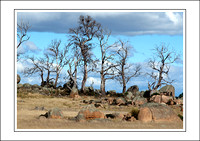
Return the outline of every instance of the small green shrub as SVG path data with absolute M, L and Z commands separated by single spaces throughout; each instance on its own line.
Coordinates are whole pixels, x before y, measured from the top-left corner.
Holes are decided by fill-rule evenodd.
M 179 114 L 178 113 L 179 118 L 183 121 L 183 116 Z
M 138 119 L 139 109 L 137 108 L 133 108 L 130 113 L 131 113 L 131 116 L 133 116 L 137 119 Z

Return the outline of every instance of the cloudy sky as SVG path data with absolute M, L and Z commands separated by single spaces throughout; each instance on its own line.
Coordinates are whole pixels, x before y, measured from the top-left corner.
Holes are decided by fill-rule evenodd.
M 129 60 L 130 63 L 138 63 L 142 65 L 142 72 L 150 71 L 147 65 L 149 58 L 153 57 L 153 49 L 157 45 L 164 43 L 169 46 L 169 48 L 173 50 L 180 55 L 180 59 L 174 63 L 171 67 L 169 76 L 171 79 L 175 79 L 174 85 L 176 90 L 176 96 L 183 92 L 183 13 L 181 12 L 162 11 L 146 12 L 133 12 L 135 11 L 128 12 L 118 11 L 116 12 L 108 11 L 72 12 L 29 12 L 25 12 L 17 12 L 17 22 L 19 22 L 22 18 L 24 22 L 29 22 L 31 27 L 28 33 L 30 36 L 30 40 L 22 44 L 17 52 L 24 53 L 29 56 L 41 56 L 45 49 L 46 49 L 53 39 L 60 39 L 63 47 L 67 44 L 68 40 L 68 35 L 69 28 L 77 27 L 78 19 L 80 15 L 89 15 L 98 22 L 104 27 L 109 29 L 112 32 L 109 43 L 112 43 L 119 39 L 129 41 L 129 44 L 134 48 L 131 52 L 131 56 Z M 17 71 L 22 77 L 21 83 L 40 84 L 40 78 L 36 75 L 29 77 L 25 77 L 22 75 L 23 69 L 31 64 L 22 58 L 17 64 Z M 134 85 L 138 85 L 141 90 L 147 90 L 147 78 L 144 76 L 139 76 L 141 77 L 133 78 L 127 85 L 127 87 Z M 96 73 L 90 73 L 88 77 L 87 83 L 88 87 L 93 82 L 95 88 L 99 89 L 100 85 L 100 75 Z M 106 86 L 106 90 L 111 90 L 116 89 L 116 91 L 121 92 L 122 88 L 120 84 L 116 84 L 116 82 L 112 81 L 107 81 Z M 95 47 L 93 50 L 94 55 L 98 58 L 100 57 L 100 51 L 98 47 Z M 62 73 L 61 78 L 65 75 L 67 68 L 65 68 Z M 80 71 L 79 76 L 80 80 L 82 76 Z M 60 78 L 62 84 L 64 80 Z

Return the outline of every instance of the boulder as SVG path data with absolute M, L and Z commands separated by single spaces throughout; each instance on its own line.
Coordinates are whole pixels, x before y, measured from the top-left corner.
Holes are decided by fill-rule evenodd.
M 119 97 L 114 100 L 114 104 L 119 105 L 117 106 L 124 105 L 126 104 L 126 102 L 125 98 L 121 97 Z
M 110 97 L 107 99 L 108 104 L 112 105 L 114 100 L 114 98 Z
M 182 105 L 183 104 L 183 100 L 179 99 L 176 99 L 172 101 L 177 105 Z
M 175 113 L 169 106 L 157 103 L 147 103 L 140 106 L 140 110 L 138 116 L 138 120 L 147 122 L 148 121 L 181 121 L 180 119 Z
M 170 100 L 173 99 L 171 96 L 159 95 L 153 95 L 150 99 L 151 102 L 160 103 L 166 103 L 164 104 L 169 103 Z
M 175 96 L 175 90 L 174 86 L 170 85 L 167 85 L 165 86 L 161 88 L 160 87 L 159 93 L 160 91 L 160 94 L 168 96 L 172 96 L 174 100 Z
M 76 121 L 81 121 L 97 119 L 104 119 L 105 115 L 104 117 L 104 113 L 100 112 L 99 110 L 94 107 L 94 105 L 89 105 L 87 106 L 86 106 L 82 109 L 81 109 L 76 117 L 75 116 Z
M 139 87 L 136 85 L 134 85 L 130 87 L 127 89 L 127 92 L 133 92 L 131 93 L 135 96 L 137 91 L 139 91 Z
M 69 97 L 72 98 L 79 98 L 78 89 L 74 87 L 73 87 L 70 93 Z
M 20 75 L 17 74 L 17 85 L 21 80 L 21 79 Z
M 145 108 L 141 108 L 138 115 L 138 120 L 142 121 L 143 122 L 148 122 L 152 121 L 152 114 L 149 108 L 147 107 L 143 107 Z
M 23 88 L 30 89 L 31 89 L 32 86 L 30 85 L 32 84 L 26 83 L 24 85 L 23 83 Z
M 54 108 L 52 109 L 51 109 L 47 112 L 45 114 L 41 114 L 39 117 L 43 116 L 47 118 L 58 119 L 64 118 L 63 117 L 63 112 L 58 108 Z
M 135 97 L 134 96 L 132 92 L 128 91 L 126 97 L 125 95 L 126 99 L 131 100 Z
M 129 121 L 136 121 L 135 117 L 133 116 L 129 113 L 128 113 L 125 115 L 124 116 L 122 120 Z
M 109 114 L 106 114 L 105 117 L 108 118 L 114 119 L 118 119 L 122 120 L 124 116 L 124 114 L 120 113 L 113 113 Z
M 147 99 L 139 96 L 136 96 L 132 101 L 132 105 L 134 105 L 139 106 L 145 103 L 147 103 Z

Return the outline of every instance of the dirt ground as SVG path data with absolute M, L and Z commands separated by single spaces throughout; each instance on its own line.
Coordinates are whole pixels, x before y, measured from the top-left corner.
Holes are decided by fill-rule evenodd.
M 66 97 L 59 98 L 57 97 L 44 96 L 39 94 L 28 94 L 25 96 L 21 96 L 17 97 L 17 129 L 183 129 L 183 122 L 154 122 L 144 123 L 137 120 L 137 121 L 130 122 L 126 121 L 118 120 L 99 121 L 77 122 L 69 119 L 76 116 L 82 107 L 87 105 L 81 101 L 86 100 L 95 99 L 95 97 L 90 96 L 81 96 L 81 98 L 73 100 L 73 99 Z M 123 106 L 105 105 L 104 109 L 103 107 L 98 109 L 105 114 L 112 113 L 116 112 L 124 114 L 130 112 L 133 107 L 129 106 Z M 60 108 L 63 111 L 64 117 L 63 119 L 54 119 L 38 118 L 40 114 L 44 114 L 50 109 L 56 107 Z M 35 107 L 44 107 L 44 110 L 36 110 Z M 179 114 L 180 110 L 174 110 Z

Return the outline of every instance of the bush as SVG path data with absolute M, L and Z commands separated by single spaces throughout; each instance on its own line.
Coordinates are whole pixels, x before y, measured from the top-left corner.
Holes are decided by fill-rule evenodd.
M 183 97 L 183 93 L 181 93 L 178 97 L 178 98 L 182 98 Z
M 183 116 L 179 114 L 178 113 L 179 118 L 183 121 Z
M 134 118 L 138 119 L 139 109 L 137 108 L 133 108 L 130 113 L 131 113 L 131 116 L 136 117 Z

